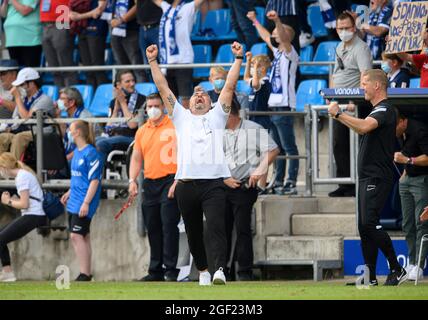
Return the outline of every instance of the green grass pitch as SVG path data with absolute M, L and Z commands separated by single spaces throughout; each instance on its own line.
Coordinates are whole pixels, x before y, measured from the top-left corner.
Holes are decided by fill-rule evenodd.
M 47 282 L 29 281 L 21 281 L 14 283 L 6 283 L 0 284 L 0 300 L 51 300 L 87 300 L 91 299 L 98 300 L 110 299 L 117 300 L 123 299 L 154 300 L 260 300 L 337 299 L 351 300 L 368 299 L 407 299 L 412 300 L 421 299 L 428 300 L 428 282 L 422 282 L 416 287 L 413 282 L 405 283 L 398 287 L 385 287 L 381 286 L 368 289 L 359 289 L 345 285 L 346 280 L 336 280 L 319 282 L 305 281 L 278 281 L 230 282 L 224 286 L 218 286 L 200 287 L 197 282 L 175 283 L 108 282 L 70 283 L 70 290 L 58 290 L 54 281 Z

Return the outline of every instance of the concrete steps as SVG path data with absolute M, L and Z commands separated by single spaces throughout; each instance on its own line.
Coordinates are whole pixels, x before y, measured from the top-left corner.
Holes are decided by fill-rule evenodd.
M 291 218 L 291 234 L 294 236 L 354 236 L 357 234 L 356 221 L 356 215 L 353 213 L 311 213 L 307 214 L 294 214 Z

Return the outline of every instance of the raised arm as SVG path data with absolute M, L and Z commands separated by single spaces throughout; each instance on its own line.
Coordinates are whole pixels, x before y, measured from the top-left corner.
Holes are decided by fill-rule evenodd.
M 277 12 L 272 10 L 267 13 L 267 18 L 275 23 L 276 31 L 277 29 L 278 36 L 281 41 L 285 45 L 287 53 L 288 52 L 290 52 L 292 47 L 291 43 L 292 39 L 292 36 L 289 31 L 285 28 L 280 19 L 277 13 Z
M 243 60 L 243 48 L 241 44 L 237 42 L 234 42 L 231 47 L 233 53 L 235 57 L 235 60 L 228 74 L 224 87 L 221 92 L 218 100 L 223 108 L 224 112 L 229 113 L 230 111 L 233 97 L 237 82 L 239 78 L 240 70 Z
M 249 50 L 247 53 L 246 51 L 246 56 L 247 60 L 244 75 L 244 81 L 246 81 L 248 83 L 251 78 L 251 72 L 250 74 L 252 58 L 252 54 Z
M 170 116 L 172 115 L 174 106 L 177 100 L 175 96 L 170 89 L 167 81 L 165 77 L 162 73 L 157 61 L 158 53 L 158 49 L 156 45 L 150 45 L 146 50 L 146 55 L 151 69 L 152 77 L 157 88 L 164 102 Z
M 250 11 L 247 13 L 247 17 L 250 21 L 251 20 L 257 31 L 262 40 L 268 45 L 271 50 L 272 50 L 273 47 L 271 43 L 270 38 L 271 35 L 269 31 L 261 25 L 257 19 L 255 11 Z
M 328 112 L 331 117 L 340 122 L 357 133 L 363 135 L 370 132 L 374 130 L 379 126 L 378 121 L 374 118 L 369 116 L 363 119 L 356 118 L 345 113 L 340 114 L 340 116 L 336 117 L 337 113 L 338 113 L 340 108 L 337 102 L 332 102 L 329 106 Z

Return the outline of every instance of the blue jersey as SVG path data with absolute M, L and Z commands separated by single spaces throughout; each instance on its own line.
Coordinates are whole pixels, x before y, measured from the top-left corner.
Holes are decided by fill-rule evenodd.
M 95 147 L 91 145 L 88 145 L 81 150 L 75 149 L 71 164 L 71 177 L 70 196 L 67 203 L 67 211 L 72 214 L 78 214 L 88 191 L 89 185 L 92 180 L 99 180 L 100 182 L 96 193 L 89 206 L 88 218 L 92 218 L 96 211 L 99 204 L 101 190 L 102 168 L 102 163 L 101 158 Z

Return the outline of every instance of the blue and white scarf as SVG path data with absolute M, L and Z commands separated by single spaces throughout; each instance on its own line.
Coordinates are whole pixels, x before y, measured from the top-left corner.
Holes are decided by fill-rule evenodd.
M 133 114 L 134 114 L 135 109 L 137 102 L 138 97 L 138 93 L 139 92 L 135 91 L 133 93 L 129 95 L 128 108 L 129 111 Z M 113 128 L 124 127 L 124 128 L 129 126 L 126 122 L 119 122 L 117 123 L 109 123 L 109 124 L 105 126 L 105 131 L 108 135 Z M 117 117 L 119 118 L 124 117 L 124 115 L 121 109 L 118 112 Z M 111 108 L 109 112 L 112 112 Z M 111 118 L 111 113 L 110 116 Z
M 175 11 L 171 20 L 171 27 L 168 39 L 166 38 L 165 29 L 167 20 L 170 12 L 173 9 L 172 4 L 162 16 L 160 23 L 159 41 L 160 51 L 160 60 L 161 64 L 167 64 L 167 59 L 168 53 L 167 55 L 166 41 L 169 41 L 169 52 L 170 56 L 179 54 L 179 49 L 177 45 L 176 38 L 176 19 L 179 12 L 181 8 L 185 5 L 185 1 L 181 0 L 181 1 L 175 9 Z
M 129 11 L 130 7 L 130 0 L 117 0 L 113 5 L 114 18 L 120 18 L 122 17 Z M 124 37 L 126 37 L 126 29 L 127 23 L 123 22 L 123 23 L 116 27 L 112 29 L 112 30 L 111 34 L 115 36 Z
M 29 98 L 25 97 L 23 102 L 26 110 L 29 111 L 36 100 L 38 100 L 43 93 L 41 89 L 36 93 L 36 94 Z M 23 130 L 23 128 L 26 128 L 26 126 L 19 124 L 15 123 L 17 124 L 8 124 L 12 131 Z M 21 117 L 19 114 L 19 110 L 18 106 L 16 106 L 13 113 L 12 118 L 13 119 L 20 119 Z
M 331 6 L 328 1 L 329 0 L 319 0 L 319 2 L 321 13 L 324 23 L 324 24 L 327 29 L 335 29 L 336 27 L 336 18 L 333 10 Z
M 113 7 L 113 1 L 111 0 L 107 0 L 107 3 L 105 8 L 100 18 L 100 19 L 104 20 L 109 21 L 112 19 Z
M 270 76 L 270 80 L 272 88 L 272 93 L 277 94 L 282 94 L 283 92 L 281 77 L 281 70 L 280 65 L 281 67 L 280 60 L 282 55 L 282 51 L 277 51 L 274 58 L 272 65 L 271 75 Z

